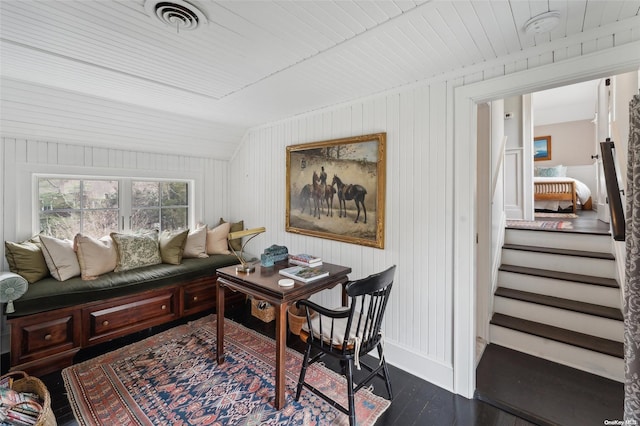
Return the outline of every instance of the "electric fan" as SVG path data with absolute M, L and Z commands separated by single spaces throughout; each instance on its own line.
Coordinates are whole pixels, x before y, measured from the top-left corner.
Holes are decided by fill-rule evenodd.
M 17 274 L 8 272 L 2 272 L 0 275 L 0 303 L 7 303 L 6 313 L 11 313 L 15 312 L 13 301 L 19 298 L 27 291 L 28 283 L 23 277 Z

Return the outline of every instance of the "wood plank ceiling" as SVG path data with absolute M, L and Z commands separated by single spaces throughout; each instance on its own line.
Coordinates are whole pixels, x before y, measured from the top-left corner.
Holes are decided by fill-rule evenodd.
M 191 32 L 163 24 L 145 10 L 145 0 L 2 0 L 0 4 L 1 64 L 0 69 L 2 78 L 62 89 L 119 102 L 157 109 L 213 123 L 228 137 L 227 144 L 236 145 L 240 134 L 248 127 L 397 87 L 490 60 L 618 21 L 638 17 L 640 1 L 532 0 L 460 1 L 235 1 L 187 0 L 203 12 L 209 22 Z M 560 24 L 551 31 L 536 35 L 525 34 L 524 24 L 532 17 L 551 10 L 560 12 Z

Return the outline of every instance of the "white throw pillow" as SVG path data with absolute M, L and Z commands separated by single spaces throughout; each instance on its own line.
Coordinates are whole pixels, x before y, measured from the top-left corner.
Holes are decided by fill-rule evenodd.
M 117 254 L 115 244 L 110 236 L 106 236 L 99 239 L 94 238 L 80 234 L 76 234 L 74 241 L 78 262 L 80 266 L 81 276 L 83 280 L 92 280 L 105 273 L 111 272 L 115 269 L 117 262 Z
M 228 235 L 231 227 L 231 223 L 224 223 L 211 230 L 207 231 L 206 246 L 206 250 L 208 254 L 228 254 L 232 253 L 228 250 Z
M 189 232 L 183 254 L 183 258 L 204 258 L 208 257 L 207 250 L 207 226 L 208 225 L 204 224 L 197 227 L 196 229 Z
M 64 281 L 70 278 L 80 275 L 80 268 L 76 254 L 73 248 L 73 241 L 69 240 L 63 240 L 43 235 L 39 235 L 42 246 L 42 251 L 49 270 L 52 276 L 59 281 Z

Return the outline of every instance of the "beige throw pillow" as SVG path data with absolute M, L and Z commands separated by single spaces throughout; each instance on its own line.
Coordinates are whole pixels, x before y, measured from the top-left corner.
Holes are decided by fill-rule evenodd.
M 76 254 L 73 248 L 73 241 L 69 240 L 63 240 L 43 235 L 40 235 L 43 254 L 51 275 L 56 279 L 60 281 L 64 281 L 70 278 L 80 275 L 80 268 Z
M 116 272 L 124 271 L 141 267 L 162 263 L 158 242 L 158 232 L 154 231 L 146 234 L 132 234 L 110 233 L 116 245 L 117 257 L 117 264 L 114 270 Z
M 48 276 L 49 270 L 44 257 L 38 237 L 35 237 L 30 240 L 22 242 L 15 242 L 5 241 L 5 256 L 9 265 L 9 270 L 20 275 L 30 283 L 36 282 Z
M 207 231 L 206 245 L 207 253 L 210 254 L 228 254 L 232 253 L 228 250 L 228 241 L 227 239 L 231 225 L 230 223 L 224 223 L 211 230 Z
M 186 242 L 189 231 L 188 230 L 178 231 L 170 231 L 164 230 L 159 237 L 159 245 L 161 258 L 163 263 L 178 265 L 181 263 Z
M 110 236 L 106 236 L 99 239 L 94 238 L 80 234 L 77 234 L 74 239 L 74 244 L 80 268 L 82 280 L 92 280 L 103 274 L 113 271 L 117 263 L 117 256 L 115 244 Z
M 229 240 L 228 245 L 236 251 L 241 251 L 242 242 L 242 238 L 237 239 Z M 230 232 L 236 232 L 244 230 L 244 221 L 242 220 L 235 223 L 231 223 Z M 220 218 L 219 224 L 226 223 L 224 219 Z
M 207 236 L 207 225 L 200 225 L 194 230 L 189 231 L 189 232 L 183 254 L 183 258 L 204 258 L 208 257 L 206 244 Z

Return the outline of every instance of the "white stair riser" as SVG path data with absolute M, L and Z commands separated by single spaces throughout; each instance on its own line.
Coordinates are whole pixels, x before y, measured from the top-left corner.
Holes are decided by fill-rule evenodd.
M 495 325 L 490 325 L 490 342 L 500 345 L 581 370 L 624 383 L 624 363 L 622 359 L 566 344 Z
M 606 253 L 612 253 L 612 238 L 608 235 L 580 234 L 576 233 L 550 232 L 543 232 L 531 230 L 506 229 L 505 234 L 505 244 L 512 244 L 578 250 L 585 250 L 585 246 L 590 251 Z
M 497 296 L 494 299 L 494 312 L 574 331 L 611 340 L 623 342 L 624 332 L 623 322 L 619 321 L 538 304 Z
M 499 271 L 498 280 L 498 286 L 523 291 L 556 297 L 588 303 L 617 308 L 621 308 L 621 298 L 620 289 L 608 287 L 561 280 L 505 271 Z
M 520 266 L 543 269 L 554 271 L 564 272 L 608 278 L 616 278 L 615 262 L 612 260 L 588 258 L 577 256 L 573 256 L 534 252 L 530 251 L 507 249 L 503 248 L 502 253 L 502 263 L 516 266 Z

